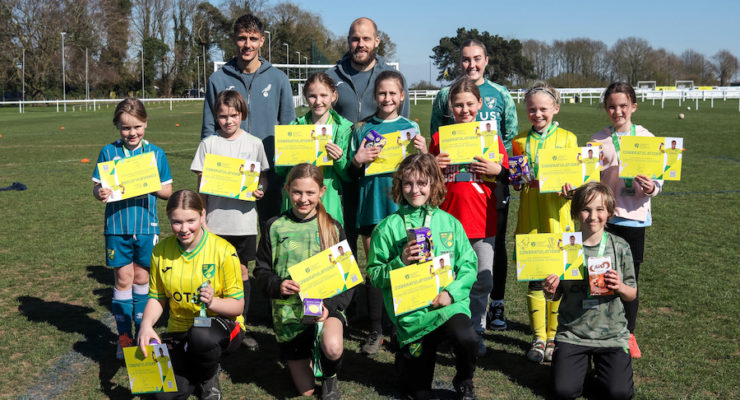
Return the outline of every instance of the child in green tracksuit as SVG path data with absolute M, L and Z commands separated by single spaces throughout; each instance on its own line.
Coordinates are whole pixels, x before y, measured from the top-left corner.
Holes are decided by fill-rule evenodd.
M 320 167 L 324 178 L 325 193 L 322 197 L 321 201 L 326 210 L 335 220 L 344 225 L 341 194 L 342 190 L 342 180 L 349 181 L 347 174 L 348 150 L 352 132 L 352 122 L 343 117 L 333 110 L 332 105 L 337 99 L 337 92 L 335 82 L 325 72 L 318 72 L 308 78 L 303 88 L 303 92 L 310 108 L 309 112 L 291 122 L 291 125 L 330 125 L 332 129 L 332 141 L 327 144 L 325 149 L 328 155 L 333 161 L 333 166 Z M 288 193 L 283 189 L 283 197 L 282 212 L 288 211 L 292 206 Z M 282 176 L 286 176 L 291 168 L 287 167 L 276 167 L 276 172 Z
M 437 207 L 445 200 L 445 186 L 443 178 L 434 156 L 427 154 L 418 154 L 407 157 L 400 165 L 393 177 L 392 192 L 394 201 L 400 205 L 400 209 L 380 222 L 372 234 L 367 267 L 368 275 L 372 285 L 382 290 L 386 310 L 396 328 L 400 348 L 395 356 L 403 394 L 415 399 L 427 399 L 430 393 L 438 344 L 445 339 L 450 339 L 455 351 L 457 373 L 452 383 L 463 399 L 476 399 L 473 381 L 476 359 L 477 336 L 470 318 L 469 301 L 470 290 L 477 277 L 477 258 L 460 222 L 452 216 Z M 430 306 L 400 315 L 395 315 L 390 280 L 390 271 L 416 263 L 423 258 L 420 245 L 414 240 L 407 240 L 407 229 L 425 226 L 431 229 L 435 256 L 449 254 L 455 277 L 454 281 L 445 287 L 433 301 Z

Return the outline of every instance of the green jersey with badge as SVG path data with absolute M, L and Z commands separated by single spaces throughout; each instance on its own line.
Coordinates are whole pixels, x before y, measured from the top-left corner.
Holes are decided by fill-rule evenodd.
M 443 324 L 454 315 L 462 313 L 470 317 L 469 302 L 470 290 L 477 277 L 477 257 L 460 222 L 451 215 L 436 207 L 424 206 L 416 208 L 406 205 L 380 222 L 373 232 L 368 256 L 367 271 L 372 285 L 382 290 L 386 309 L 397 330 L 397 335 L 401 346 L 405 346 L 420 339 Z M 390 280 L 390 270 L 405 267 L 400 256 L 407 242 L 407 228 L 422 227 L 427 215 L 431 215 L 428 226 L 432 232 L 433 249 L 434 257 L 449 253 L 456 279 L 444 289 L 450 294 L 453 303 L 448 306 L 436 308 L 430 306 L 395 317 Z
M 302 303 L 299 295 L 283 296 L 280 291 L 280 286 L 283 281 L 290 278 L 288 268 L 322 251 L 320 243 L 318 221 L 316 215 L 303 221 L 293 215 L 292 210 L 288 210 L 281 215 L 273 218 L 268 221 L 261 236 L 257 254 L 257 261 L 254 273 L 257 283 L 272 301 L 273 326 L 278 342 L 282 343 L 292 340 L 305 329 L 313 329 L 313 325 L 302 324 L 303 310 Z M 330 312 L 336 310 L 342 311 L 347 309 L 352 296 L 352 289 L 324 300 L 324 305 Z M 337 229 L 339 241 L 345 240 L 345 235 L 341 225 L 335 222 L 335 229 Z

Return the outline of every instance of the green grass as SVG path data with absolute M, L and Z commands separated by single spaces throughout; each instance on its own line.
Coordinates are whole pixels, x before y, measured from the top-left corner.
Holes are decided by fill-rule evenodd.
M 92 197 L 90 178 L 99 149 L 119 135 L 111 123 L 112 108 L 95 112 L 56 113 L 54 108 L 29 108 L 23 116 L 13 108 L 0 108 L 0 188 L 20 181 L 28 186 L 28 191 L 0 191 L 0 264 L 3 276 L 0 280 L 0 360 L 0 399 L 21 396 L 71 399 L 130 398 L 125 371 L 114 356 L 113 333 L 110 328 L 109 307 L 112 291 L 112 273 L 103 267 L 103 205 Z M 647 230 L 646 251 L 640 282 L 642 302 L 636 332 L 645 358 L 634 362 L 637 398 L 740 398 L 736 382 L 740 381 L 738 258 L 740 251 L 740 191 L 736 186 L 740 172 L 740 146 L 737 139 L 740 116 L 736 102 L 716 102 L 712 110 L 705 102 L 697 112 L 668 102 L 665 109 L 644 102 L 633 118 L 657 135 L 684 137 L 686 150 L 682 182 L 668 182 L 653 203 L 654 226 Z M 479 361 L 475 381 L 480 398 L 543 398 L 548 390 L 549 366 L 529 364 L 522 355 L 530 342 L 525 304 L 526 285 L 515 282 L 513 267 L 509 271 L 506 300 L 510 331 L 485 335 L 490 354 Z M 268 327 L 256 326 L 256 335 L 263 347 L 257 354 L 242 350 L 224 361 L 223 387 L 226 398 L 270 399 L 296 397 L 286 368 L 277 361 L 277 349 Z M 201 105 L 176 103 L 172 113 L 167 105 L 150 105 L 147 139 L 165 149 L 172 169 L 175 189 L 195 188 L 195 177 L 188 168 L 199 140 Z M 371 358 L 359 355 L 362 322 L 350 326 L 346 342 L 346 358 L 340 377 L 344 398 L 388 398 L 396 395 L 391 353 L 383 351 Z M 576 133 L 581 144 L 608 123 L 604 111 L 597 106 L 564 104 L 557 118 L 561 126 Z M 412 119 L 418 119 L 423 132 L 427 134 L 431 103 L 412 105 Z M 453 361 L 440 355 L 435 379 L 448 383 L 454 374 Z M 519 199 L 513 196 L 509 230 L 514 228 Z M 50 375 L 70 380 L 69 388 L 47 380 Z M 160 201 L 160 213 L 164 236 L 169 233 Z M 520 105 L 520 129 L 529 127 Z M 680 111 L 687 115 L 683 121 L 675 117 Z

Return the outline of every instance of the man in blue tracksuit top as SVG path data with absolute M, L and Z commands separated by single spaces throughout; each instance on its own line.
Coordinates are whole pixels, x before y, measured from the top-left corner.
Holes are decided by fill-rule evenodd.
M 241 124 L 241 129 L 262 140 L 269 162 L 274 163 L 274 125 L 288 125 L 296 117 L 291 87 L 287 76 L 259 55 L 260 49 L 264 43 L 263 28 L 262 21 L 248 13 L 238 18 L 234 24 L 234 35 L 232 39 L 237 49 L 237 55 L 209 77 L 204 104 L 201 139 L 214 134 L 220 128 L 214 116 L 214 106 L 216 98 L 221 91 L 231 89 L 238 91 L 247 103 L 248 114 Z M 283 179 L 274 172 L 274 168 L 270 168 L 266 171 L 267 185 L 264 196 L 257 203 L 258 217 L 261 225 L 271 218 L 279 215 L 281 207 Z M 245 304 L 244 311 L 245 321 L 249 305 L 250 281 L 245 279 L 244 284 Z M 244 345 L 253 350 L 259 348 L 256 340 L 247 332 L 243 340 Z
M 357 18 L 351 25 L 348 34 L 349 49 L 335 66 L 325 72 L 335 81 L 338 98 L 333 110 L 354 123 L 364 120 L 376 113 L 377 107 L 374 94 L 374 87 L 376 78 L 380 72 L 395 68 L 387 64 L 382 56 L 375 54 L 380 41 L 377 26 L 370 18 Z M 355 226 L 358 200 L 358 181 L 344 182 L 342 198 L 346 237 L 353 253 L 357 254 L 357 246 L 358 232 Z M 371 334 L 362 351 L 371 354 L 377 351 L 382 340 L 379 334 L 380 316 L 382 312 L 382 291 L 366 284 L 371 324 L 376 326 L 372 328 Z M 410 110 L 408 88 L 404 87 L 405 99 L 400 110 L 401 116 L 408 117 Z

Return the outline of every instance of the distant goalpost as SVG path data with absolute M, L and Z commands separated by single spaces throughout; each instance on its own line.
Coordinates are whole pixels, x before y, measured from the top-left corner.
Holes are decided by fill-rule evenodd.
M 657 83 L 656 81 L 638 81 L 637 84 L 637 89 L 650 90 L 655 90 Z
M 675 86 L 677 90 L 684 90 L 689 89 L 689 90 L 694 88 L 694 81 L 692 80 L 676 80 L 675 82 Z

